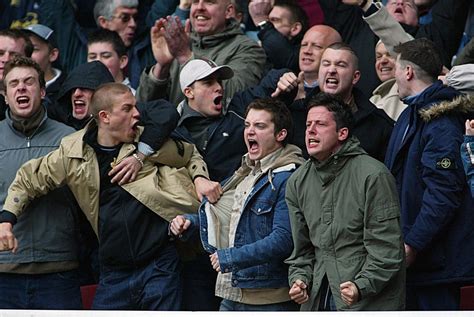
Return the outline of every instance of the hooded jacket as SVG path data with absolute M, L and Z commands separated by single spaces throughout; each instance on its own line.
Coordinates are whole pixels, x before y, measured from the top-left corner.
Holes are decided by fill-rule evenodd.
M 463 141 L 464 123 L 470 112 L 472 117 L 473 106 L 469 99 L 462 97 L 452 100 L 460 94 L 452 88 L 443 86 L 438 80 L 414 98 L 405 100 L 408 106 L 401 115 L 394 129 L 389 145 L 385 163 L 395 177 L 401 204 L 401 222 L 405 242 L 418 252 L 415 261 L 408 269 L 407 282 L 412 285 L 426 285 L 470 281 L 474 281 L 474 239 L 471 232 L 474 227 L 474 203 L 467 186 L 460 155 L 460 146 Z
M 115 82 L 111 74 L 105 65 L 99 61 L 92 61 L 94 62 L 85 63 L 78 66 L 68 74 L 59 91 L 56 104 L 48 109 L 48 115 L 54 119 L 63 122 L 77 130 L 83 129 L 91 117 L 87 117 L 81 120 L 75 119 L 72 115 L 72 109 L 71 96 L 73 89 L 80 88 L 85 88 L 95 91 L 101 84 Z
M 322 163 L 311 158 L 289 178 L 286 190 L 286 199 L 289 209 L 294 245 L 293 253 L 286 261 L 289 265 L 289 282 L 291 286 L 299 278 L 308 286 L 309 300 L 301 306 L 301 310 L 318 310 L 319 302 L 318 294 L 324 277 L 326 274 L 337 310 L 403 310 L 405 303 L 405 276 L 404 251 L 399 220 L 400 212 L 395 183 L 391 174 L 383 164 L 369 156 L 361 147 L 356 138 L 350 137 L 339 150 Z M 357 285 L 361 298 L 358 302 L 349 307 L 340 298 L 340 283 L 350 281 Z
M 263 49 L 256 43 L 243 34 L 237 21 L 230 19 L 227 23 L 227 27 L 223 32 L 207 36 L 200 36 L 195 33 L 191 33 L 191 42 L 192 58 L 204 58 L 212 60 L 218 65 L 228 65 L 234 72 L 234 77 L 223 82 L 224 90 L 224 100 L 227 100 L 237 92 L 253 86 L 257 84 L 262 76 L 264 70 L 266 58 Z M 171 66 L 169 79 L 161 80 L 154 77 L 149 68 L 145 69 L 140 78 L 140 83 L 137 93 L 137 100 L 142 101 L 148 101 L 162 98 L 168 100 L 175 105 L 184 99 L 180 86 L 179 80 L 179 76 L 182 66 L 175 59 Z

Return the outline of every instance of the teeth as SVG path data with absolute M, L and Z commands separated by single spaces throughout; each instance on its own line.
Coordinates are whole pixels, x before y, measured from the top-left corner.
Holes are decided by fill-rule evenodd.
M 80 100 L 75 100 L 74 103 L 75 106 L 85 106 L 85 102 Z
M 328 83 L 333 84 L 337 84 L 338 82 L 338 80 L 330 78 L 329 78 L 325 81 Z
M 197 18 L 195 19 L 200 20 L 206 20 L 207 18 L 203 16 L 199 15 L 195 17 Z
M 29 100 L 29 98 L 25 96 L 21 96 L 23 97 L 18 97 L 17 100 L 17 102 L 22 103 L 27 103 Z

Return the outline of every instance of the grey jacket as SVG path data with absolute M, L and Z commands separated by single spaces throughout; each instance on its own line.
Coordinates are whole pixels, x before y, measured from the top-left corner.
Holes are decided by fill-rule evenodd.
M 19 218 L 13 230 L 20 246 L 14 255 L 10 251 L 0 252 L 0 264 L 68 261 L 76 261 L 76 223 L 75 216 L 77 212 L 74 198 L 67 187 L 63 187 L 43 196 L 33 200 L 25 214 Z M 31 137 L 26 137 L 13 128 L 11 119 L 8 114 L 6 119 L 0 122 L 0 208 L 3 209 L 9 186 L 14 179 L 17 171 L 25 162 L 44 155 L 56 149 L 60 145 L 61 138 L 75 131 L 72 128 L 50 119 L 45 116 L 41 124 Z

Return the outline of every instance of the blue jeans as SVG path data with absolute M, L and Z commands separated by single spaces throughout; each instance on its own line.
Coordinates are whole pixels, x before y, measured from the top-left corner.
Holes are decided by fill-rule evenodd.
M 108 310 L 179 310 L 181 305 L 181 293 L 179 271 L 179 258 L 174 244 L 166 244 L 160 252 L 157 257 L 144 266 L 139 268 L 127 270 L 122 270 L 110 269 L 102 267 L 98 286 L 92 307 L 93 309 Z
M 39 274 L 24 274 L 0 273 L 0 309 L 59 309 L 63 310 L 68 309 L 82 309 L 82 305 L 79 281 L 77 270 L 73 270 L 59 273 Z
M 220 307 L 220 311 L 299 311 L 299 305 L 292 301 L 289 301 L 280 303 L 261 305 L 253 305 L 241 303 L 225 299 L 222 299 Z

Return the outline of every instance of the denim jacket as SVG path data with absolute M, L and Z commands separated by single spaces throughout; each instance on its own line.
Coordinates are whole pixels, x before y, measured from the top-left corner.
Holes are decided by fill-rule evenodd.
M 288 287 L 288 266 L 283 262 L 291 253 L 293 245 L 287 205 L 285 199 L 285 189 L 287 180 L 301 162 L 300 151 L 296 146 L 287 145 L 280 156 L 279 162 L 275 162 L 275 169 L 270 169 L 268 173 L 264 173 L 256 183 L 244 204 L 243 211 L 235 234 L 234 247 L 226 248 L 218 250 L 208 242 L 208 223 L 206 215 L 206 201 L 201 205 L 197 216 L 187 215 L 194 226 L 199 219 L 201 240 L 205 250 L 211 253 L 217 252 L 219 259 L 220 267 L 222 272 L 232 272 L 232 286 L 243 288 L 271 288 Z M 224 191 L 230 187 L 232 188 L 243 179 L 245 172 L 242 167 L 223 184 Z M 286 162 L 283 166 L 282 161 Z

